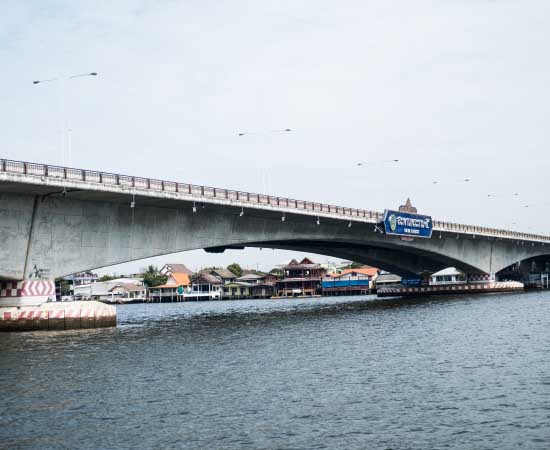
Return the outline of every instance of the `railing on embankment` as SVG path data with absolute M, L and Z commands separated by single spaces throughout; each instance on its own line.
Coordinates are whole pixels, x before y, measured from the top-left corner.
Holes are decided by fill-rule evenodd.
M 94 183 L 153 191 L 178 193 L 201 198 L 233 201 L 254 206 L 270 206 L 293 210 L 297 212 L 328 214 L 348 220 L 360 219 L 375 223 L 383 220 L 383 214 L 379 212 L 280 197 L 212 187 L 110 173 L 11 160 L 0 159 L 0 172 L 4 172 L 57 179 Z M 550 236 L 518 232 L 513 231 L 434 220 L 434 231 L 449 232 L 537 242 L 550 242 Z

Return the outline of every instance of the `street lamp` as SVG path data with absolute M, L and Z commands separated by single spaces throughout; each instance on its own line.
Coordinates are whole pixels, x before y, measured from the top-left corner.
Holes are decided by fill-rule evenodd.
M 488 199 L 489 198 L 502 197 L 500 198 L 513 197 L 519 197 L 520 194 L 518 193 L 509 194 L 495 193 L 491 193 L 487 194 Z
M 456 184 L 463 183 L 471 182 L 472 180 L 468 178 L 466 178 L 462 179 L 453 181 L 447 182 L 444 181 L 444 184 L 448 184 L 452 183 Z M 438 180 L 435 180 L 431 182 L 434 185 L 440 184 L 442 183 Z
M 50 79 L 38 80 L 34 80 L 32 84 L 36 84 L 50 82 L 57 81 L 65 79 L 71 79 L 80 77 L 91 76 L 96 76 L 99 74 L 96 72 L 91 72 L 89 73 L 79 74 L 66 77 L 59 77 Z
M 285 128 L 283 129 L 277 129 L 265 131 L 245 131 L 239 132 L 238 131 L 237 136 L 254 135 L 263 134 L 274 133 L 289 132 L 293 131 L 289 128 Z
M 76 78 L 91 76 L 97 76 L 98 72 L 88 72 L 90 73 L 74 74 L 76 75 L 58 77 L 49 79 L 35 80 L 31 83 L 34 85 L 59 81 L 61 82 L 61 93 L 62 119 L 62 165 L 64 166 L 68 163 L 70 163 L 71 151 L 71 135 L 72 129 L 68 125 L 68 121 L 65 116 L 65 81 Z M 65 152 L 65 145 L 67 145 L 67 152 Z M 66 162 L 66 155 L 68 161 Z
M 279 133 L 285 133 L 292 132 L 292 129 L 288 128 L 283 128 L 279 129 L 248 131 L 241 131 L 237 132 L 237 136 L 240 137 L 252 135 L 267 135 Z M 263 172 L 264 168 L 259 166 L 258 170 L 259 172 L 260 182 L 262 185 L 262 189 L 269 195 L 269 172 Z M 263 186 L 265 180 L 265 189 Z M 265 179 L 263 178 L 265 174 Z
M 382 164 L 395 163 L 399 162 L 399 159 L 392 159 L 390 160 L 375 160 L 367 162 L 359 162 L 358 161 L 357 166 L 366 166 Z

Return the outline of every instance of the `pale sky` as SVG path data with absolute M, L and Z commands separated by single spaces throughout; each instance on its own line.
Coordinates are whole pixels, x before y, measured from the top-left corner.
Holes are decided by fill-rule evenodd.
M 66 158 L 71 166 L 258 192 L 376 210 L 395 208 L 409 196 L 419 211 L 439 219 L 550 234 L 546 178 L 550 165 L 548 153 L 550 105 L 550 1 L 477 0 L 285 1 L 39 1 L 3 0 L 0 21 L 0 57 L 2 65 L 0 93 L 1 157 L 60 165 L 63 161 L 61 130 L 64 116 L 72 130 L 72 152 Z M 154 263 L 183 262 L 193 267 L 234 262 L 264 269 L 293 257 L 291 252 L 252 249 L 212 255 L 199 251 L 154 259 Z M 65 109 L 61 100 L 62 82 L 33 85 L 31 81 L 95 71 L 100 75 L 73 79 L 65 83 Z M 134 271 L 148 263 L 141 261 L 116 269 Z M 381 160 L 400 159 L 398 164 L 381 164 Z M 255 131 L 259 133 L 237 137 L 240 131 Z M 292 133 L 269 132 L 291 127 Z M 364 161 L 373 164 L 371 169 L 356 164 Z

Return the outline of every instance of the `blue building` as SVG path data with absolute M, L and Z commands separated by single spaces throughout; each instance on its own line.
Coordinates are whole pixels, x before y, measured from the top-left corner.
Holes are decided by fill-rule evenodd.
M 371 267 L 362 267 L 364 268 L 352 269 L 348 269 L 339 274 L 325 276 L 323 279 L 322 284 L 323 295 L 331 296 L 342 295 L 367 295 L 374 287 L 373 282 L 378 274 L 378 269 Z

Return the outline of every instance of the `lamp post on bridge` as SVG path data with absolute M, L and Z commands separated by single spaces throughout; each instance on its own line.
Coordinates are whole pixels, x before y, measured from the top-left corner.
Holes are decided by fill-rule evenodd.
M 254 135 L 267 135 L 272 134 L 287 133 L 292 132 L 292 128 L 280 128 L 282 129 L 277 129 L 249 131 L 245 130 L 237 132 L 237 136 L 240 137 Z M 260 183 L 266 195 L 270 195 L 269 173 L 266 170 L 264 173 L 264 167 L 258 168 Z
M 69 80 L 82 77 L 97 76 L 98 72 L 88 72 L 90 73 L 85 73 L 68 76 L 56 77 L 57 78 L 35 80 L 31 83 L 35 85 L 46 83 L 59 82 L 61 83 L 61 93 L 62 125 L 62 165 L 65 166 L 70 163 L 71 154 L 72 138 L 71 134 L 72 130 L 69 126 L 68 119 L 66 118 L 65 97 L 65 83 Z M 67 151 L 65 151 L 65 147 L 67 147 Z

